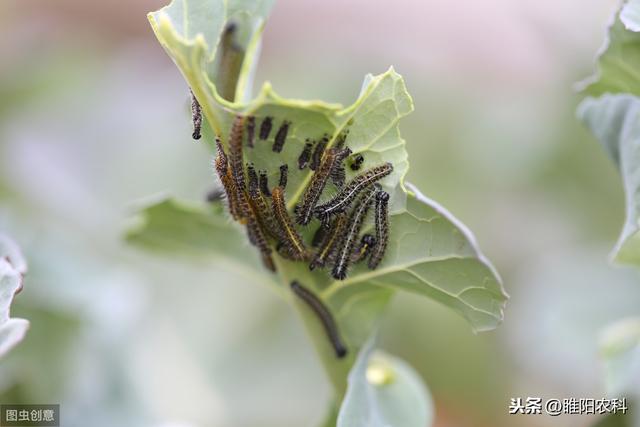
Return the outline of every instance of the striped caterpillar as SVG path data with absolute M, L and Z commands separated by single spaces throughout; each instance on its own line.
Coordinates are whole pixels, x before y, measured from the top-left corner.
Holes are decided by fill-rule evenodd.
M 312 271 L 318 267 L 324 267 L 327 261 L 332 255 L 335 252 L 336 248 L 340 242 L 347 227 L 347 214 L 341 213 L 336 218 L 329 228 L 328 232 L 326 232 L 322 242 L 321 242 L 320 247 L 313 257 L 308 269 Z
M 320 299 L 312 292 L 303 286 L 298 281 L 293 281 L 290 286 L 294 294 L 308 305 L 311 310 L 315 313 L 322 325 L 333 348 L 337 357 L 342 358 L 346 356 L 348 351 L 341 337 L 336 323 L 330 311 Z
M 368 269 L 376 269 L 385 254 L 389 239 L 389 225 L 388 202 L 390 197 L 388 193 L 381 190 L 376 194 L 375 215 L 376 244 L 373 249 L 371 256 L 368 263 Z
M 253 165 L 249 164 L 247 167 L 247 171 L 249 186 L 249 199 L 253 207 L 258 219 L 258 221 L 262 227 L 271 237 L 276 238 L 279 236 L 279 229 L 272 212 L 262 193 L 259 188 L 258 176 Z
M 202 109 L 200 104 L 196 98 L 192 90 L 190 88 L 191 102 L 191 106 L 193 129 L 192 138 L 195 140 L 199 140 L 201 137 L 202 113 Z
M 235 220 L 239 220 L 240 216 L 237 197 L 237 193 L 235 188 L 235 184 L 228 165 L 228 159 L 219 138 L 216 138 L 217 155 L 215 159 L 214 164 L 217 174 L 225 192 L 229 210 L 231 215 Z
M 308 259 L 308 252 L 301 237 L 295 228 L 292 220 L 287 211 L 284 195 L 284 189 L 277 185 L 272 192 L 272 209 L 280 229 L 280 242 L 282 246 L 282 250 L 286 256 L 294 260 L 303 261 Z
M 325 222 L 329 217 L 347 209 L 361 191 L 369 187 L 374 183 L 384 177 L 390 174 L 393 170 L 392 163 L 386 163 L 369 169 L 351 180 L 342 190 L 326 203 L 316 207 L 314 212 L 317 217 Z
M 315 207 L 317 203 L 329 177 L 336 159 L 336 151 L 331 149 L 326 151 L 320 164 L 312 176 L 311 181 L 306 189 L 302 199 L 302 203 L 296 207 L 296 222 L 302 225 L 306 225 L 311 221 Z
M 381 188 L 378 184 L 374 184 L 366 189 L 359 199 L 348 220 L 348 227 L 339 248 L 333 268 L 332 275 L 336 280 L 345 280 L 349 265 L 352 260 L 356 241 L 370 207 L 376 194 Z

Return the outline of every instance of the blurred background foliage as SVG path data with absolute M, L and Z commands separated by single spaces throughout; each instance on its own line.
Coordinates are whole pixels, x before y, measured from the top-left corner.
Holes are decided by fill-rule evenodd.
M 7 0 L 0 3 L 0 21 L 5 33 L 0 48 L 0 228 L 20 243 L 31 265 L 24 291 L 17 297 L 11 314 L 32 322 L 25 341 L 0 363 L 0 403 L 60 403 L 66 426 L 315 426 L 326 409 L 330 389 L 293 310 L 265 289 L 229 273 L 221 262 L 196 264 L 139 253 L 122 243 L 122 232 L 140 201 L 160 192 L 200 201 L 213 182 L 207 147 L 190 139 L 187 87 L 155 39 L 144 14 L 165 4 L 158 0 L 100 2 Z M 595 421 L 589 417 L 508 416 L 510 397 L 603 397 L 603 369 L 597 350 L 598 331 L 612 321 L 640 313 L 640 290 L 636 271 L 608 266 L 607 257 L 623 222 L 623 195 L 618 174 L 600 146 L 576 120 L 573 82 L 590 74 L 607 22 L 618 1 L 572 0 L 401 1 L 397 2 L 278 0 L 266 28 L 256 84 L 268 79 L 282 96 L 350 103 L 357 95 L 363 74 L 382 72 L 391 64 L 404 76 L 417 110 L 400 124 L 412 162 L 408 178 L 473 229 L 482 248 L 501 273 L 511 298 L 503 325 L 493 332 L 473 335 L 465 321 L 439 305 L 400 294 L 394 299 L 382 326 L 381 345 L 418 369 L 433 393 L 437 410 L 436 426 L 587 426 Z

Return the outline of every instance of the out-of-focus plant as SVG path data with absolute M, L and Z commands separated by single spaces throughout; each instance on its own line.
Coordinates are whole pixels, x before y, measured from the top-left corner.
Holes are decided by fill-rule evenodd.
M 640 266 L 640 167 L 640 0 L 627 0 L 614 15 L 605 42 L 599 54 L 595 75 L 581 83 L 582 92 L 588 96 L 579 106 L 578 115 L 605 148 L 619 169 L 624 186 L 626 207 L 626 220 L 620 236 L 610 257 L 614 262 Z M 630 318 L 614 323 L 601 334 L 601 354 L 605 365 L 607 392 L 613 396 L 628 396 L 638 402 L 640 398 L 640 318 Z M 612 415 L 602 420 L 599 425 L 622 426 L 629 422 L 627 417 Z M 640 425 L 638 414 L 633 414 L 634 425 Z
M 29 322 L 24 319 L 10 317 L 10 307 L 14 297 L 18 293 L 22 290 L 23 277 L 27 269 L 27 264 L 17 245 L 10 239 L 0 233 L 0 359 L 23 339 L 29 326 Z
M 165 199 L 142 210 L 139 224 L 128 232 L 128 242 L 156 251 L 214 257 L 237 268 L 239 274 L 271 287 L 297 308 L 334 387 L 335 401 L 324 425 L 353 426 L 424 426 L 430 424 L 433 416 L 428 392 L 413 369 L 399 359 L 374 351 L 376 322 L 395 291 L 402 290 L 437 300 L 463 315 L 476 331 L 491 330 L 501 322 L 507 296 L 493 267 L 478 249 L 471 233 L 444 208 L 421 194 L 416 187 L 403 181 L 409 166 L 409 158 L 398 128 L 399 120 L 414 110 L 402 78 L 393 69 L 376 76 L 366 76 L 358 99 L 349 107 L 324 102 L 283 99 L 266 82 L 255 99 L 250 96 L 262 30 L 273 1 L 245 0 L 174 0 L 170 5 L 148 16 L 158 39 L 182 73 L 197 101 L 194 105 L 196 112 L 201 108 L 204 139 L 211 145 L 218 137 L 225 152 L 233 151 L 232 128 L 237 116 L 267 119 L 274 125 L 273 136 L 281 123 L 287 122 L 286 143 L 280 152 L 259 135 L 260 122 L 253 129 L 255 142 L 241 154 L 242 175 L 246 164 L 253 164 L 256 170 L 266 170 L 269 183 L 277 182 L 281 164 L 288 165 L 286 214 L 292 214 L 313 178 L 313 173 L 297 164 L 306 140 L 326 137 L 326 149 L 336 148 L 344 137 L 352 153 L 364 155 L 366 167 L 391 163 L 394 170 L 380 182 L 389 196 L 389 222 L 390 236 L 385 256 L 375 270 L 363 265 L 352 266 L 345 280 L 334 280 L 326 271 L 310 270 L 307 263 L 288 259 L 270 239 L 268 250 L 275 274 L 261 267 L 255 251 L 247 246 L 240 224 L 249 222 L 249 239 L 256 241 L 250 218 L 231 222 L 220 204 L 188 203 Z M 302 284 L 313 297 L 313 302 L 299 298 L 289 289 L 293 282 Z M 340 335 L 346 350 L 344 355 L 327 338 L 327 332 Z M 293 225 L 294 233 L 300 233 L 303 242 L 311 241 L 313 229 Z M 346 180 L 353 179 L 358 173 L 346 168 Z M 373 227 L 366 221 L 363 232 Z

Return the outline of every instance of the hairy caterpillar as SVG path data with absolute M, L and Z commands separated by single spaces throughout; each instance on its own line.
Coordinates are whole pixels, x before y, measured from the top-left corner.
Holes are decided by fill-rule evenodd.
M 235 184 L 228 165 L 228 159 L 220 141 L 219 138 L 216 138 L 217 154 L 214 164 L 217 174 L 226 194 L 227 203 L 231 216 L 237 221 L 240 217 L 236 190 L 235 188 Z
M 295 228 L 292 220 L 287 211 L 284 195 L 284 189 L 277 185 L 272 192 L 272 209 L 280 229 L 280 241 L 286 254 L 292 259 L 297 260 L 306 260 L 308 257 L 308 252 L 301 237 Z
M 338 358 L 343 358 L 348 352 L 346 347 L 342 340 L 336 323 L 330 311 L 318 297 L 308 289 L 304 287 L 297 281 L 293 281 L 290 286 L 295 295 L 305 302 L 317 316 L 324 328 L 328 338 Z
M 336 152 L 331 149 L 326 151 L 319 166 L 315 171 L 307 188 L 302 198 L 302 203 L 296 207 L 296 222 L 302 225 L 306 225 L 311 221 L 315 207 L 317 203 L 329 177 L 336 159 Z
M 377 242 L 373 250 L 370 258 L 368 264 L 369 269 L 376 269 L 385 254 L 389 239 L 389 225 L 388 202 L 390 197 L 387 192 L 381 190 L 376 194 L 375 217 L 375 222 L 376 238 Z
M 272 212 L 262 193 L 259 188 L 258 176 L 253 165 L 249 164 L 247 167 L 249 194 L 249 198 L 257 216 L 259 222 L 267 233 L 274 238 L 279 238 L 279 229 Z
M 243 156 L 243 147 L 244 119 L 241 115 L 237 115 L 233 122 L 229 139 L 229 165 L 235 186 L 236 198 L 238 202 L 238 210 L 242 218 L 248 218 L 250 209 L 246 194 L 246 183 Z
M 284 189 L 286 189 L 288 178 L 288 164 L 284 164 L 280 166 L 280 173 L 279 186 L 283 188 Z
M 334 184 L 339 188 L 343 186 L 346 178 L 346 174 L 344 164 L 344 160 L 351 154 L 351 150 L 347 147 L 345 148 L 336 148 L 337 152 L 336 159 L 333 166 L 331 173 L 331 179 Z
M 309 163 L 311 156 L 311 152 L 313 144 L 309 142 L 308 138 L 305 143 L 304 147 L 298 158 L 298 166 L 300 170 L 303 170 Z
M 263 120 L 261 124 L 259 136 L 261 140 L 265 140 L 268 139 L 272 126 L 272 117 L 266 116 Z
M 271 193 L 269 189 L 267 172 L 265 171 L 260 171 L 259 174 L 259 182 L 260 190 L 265 197 L 271 197 Z
M 318 267 L 324 267 L 327 261 L 335 251 L 336 248 L 342 239 L 347 226 L 347 215 L 341 212 L 336 218 L 326 232 L 320 247 L 313 257 L 309 267 L 311 271 Z
M 315 215 L 319 218 L 324 221 L 329 217 L 339 212 L 346 210 L 360 192 L 382 178 L 388 175 L 393 171 L 393 167 L 391 163 L 386 163 L 367 170 L 361 174 L 353 178 L 342 190 L 326 203 L 315 208 Z
M 280 153 L 284 146 L 288 132 L 289 127 L 291 123 L 285 120 L 277 131 L 272 148 L 272 151 L 275 152 Z
M 338 250 L 332 272 L 332 276 L 338 280 L 345 280 L 348 268 L 352 258 L 356 241 L 363 224 L 364 220 L 376 194 L 381 187 L 377 184 L 367 188 L 358 201 L 348 220 L 348 226 L 346 232 Z
M 311 162 L 309 166 L 311 170 L 315 171 L 319 167 L 328 142 L 328 138 L 325 134 L 321 140 L 316 143 L 312 156 Z
M 201 138 L 202 113 L 202 109 L 192 90 L 190 90 L 191 100 L 191 106 L 193 129 L 192 137 L 195 141 Z

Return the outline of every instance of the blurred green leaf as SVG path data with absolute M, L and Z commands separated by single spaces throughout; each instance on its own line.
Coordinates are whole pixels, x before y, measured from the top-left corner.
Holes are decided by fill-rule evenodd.
M 640 397 L 640 318 L 629 318 L 616 322 L 603 331 L 600 342 L 601 354 L 605 364 L 606 376 L 606 386 L 608 395 L 615 397 L 630 396 Z
M 583 93 L 597 98 L 586 98 L 579 107 L 578 116 L 585 123 L 606 149 L 618 167 L 622 176 L 626 199 L 626 217 L 625 224 L 612 255 L 612 259 L 621 263 L 640 264 L 640 240 L 638 236 L 640 200 L 636 195 L 640 187 L 640 153 L 638 149 L 640 134 L 638 99 L 640 93 L 640 0 L 628 0 L 616 11 L 597 62 L 595 75 L 581 83 Z
M 608 93 L 625 93 L 640 96 L 640 0 L 627 0 L 616 13 L 608 30 L 607 37 L 598 57 L 595 74 L 581 83 L 584 93 L 591 96 L 598 96 Z
M 640 190 L 640 100 L 633 95 L 605 95 L 597 99 L 587 98 L 579 106 L 578 115 L 605 148 L 619 168 L 622 178 L 626 202 L 626 217 L 623 229 L 612 254 L 612 259 L 619 263 L 640 264 L 640 236 L 639 232 L 640 209 L 640 199 L 636 196 Z
M 7 237 L 0 235 L 0 358 L 7 353 L 22 340 L 29 326 L 28 320 L 14 318 L 10 318 L 10 307 L 14 297 L 22 288 L 22 282 L 24 273 L 26 273 L 26 262 L 16 244 Z
M 347 392 L 340 409 L 338 417 L 337 427 L 384 427 L 388 426 L 401 427 L 429 427 L 433 421 L 433 405 L 430 394 L 416 371 L 402 360 L 379 351 L 372 354 L 374 341 L 372 338 L 367 345 L 361 350 L 357 360 L 349 374 Z

